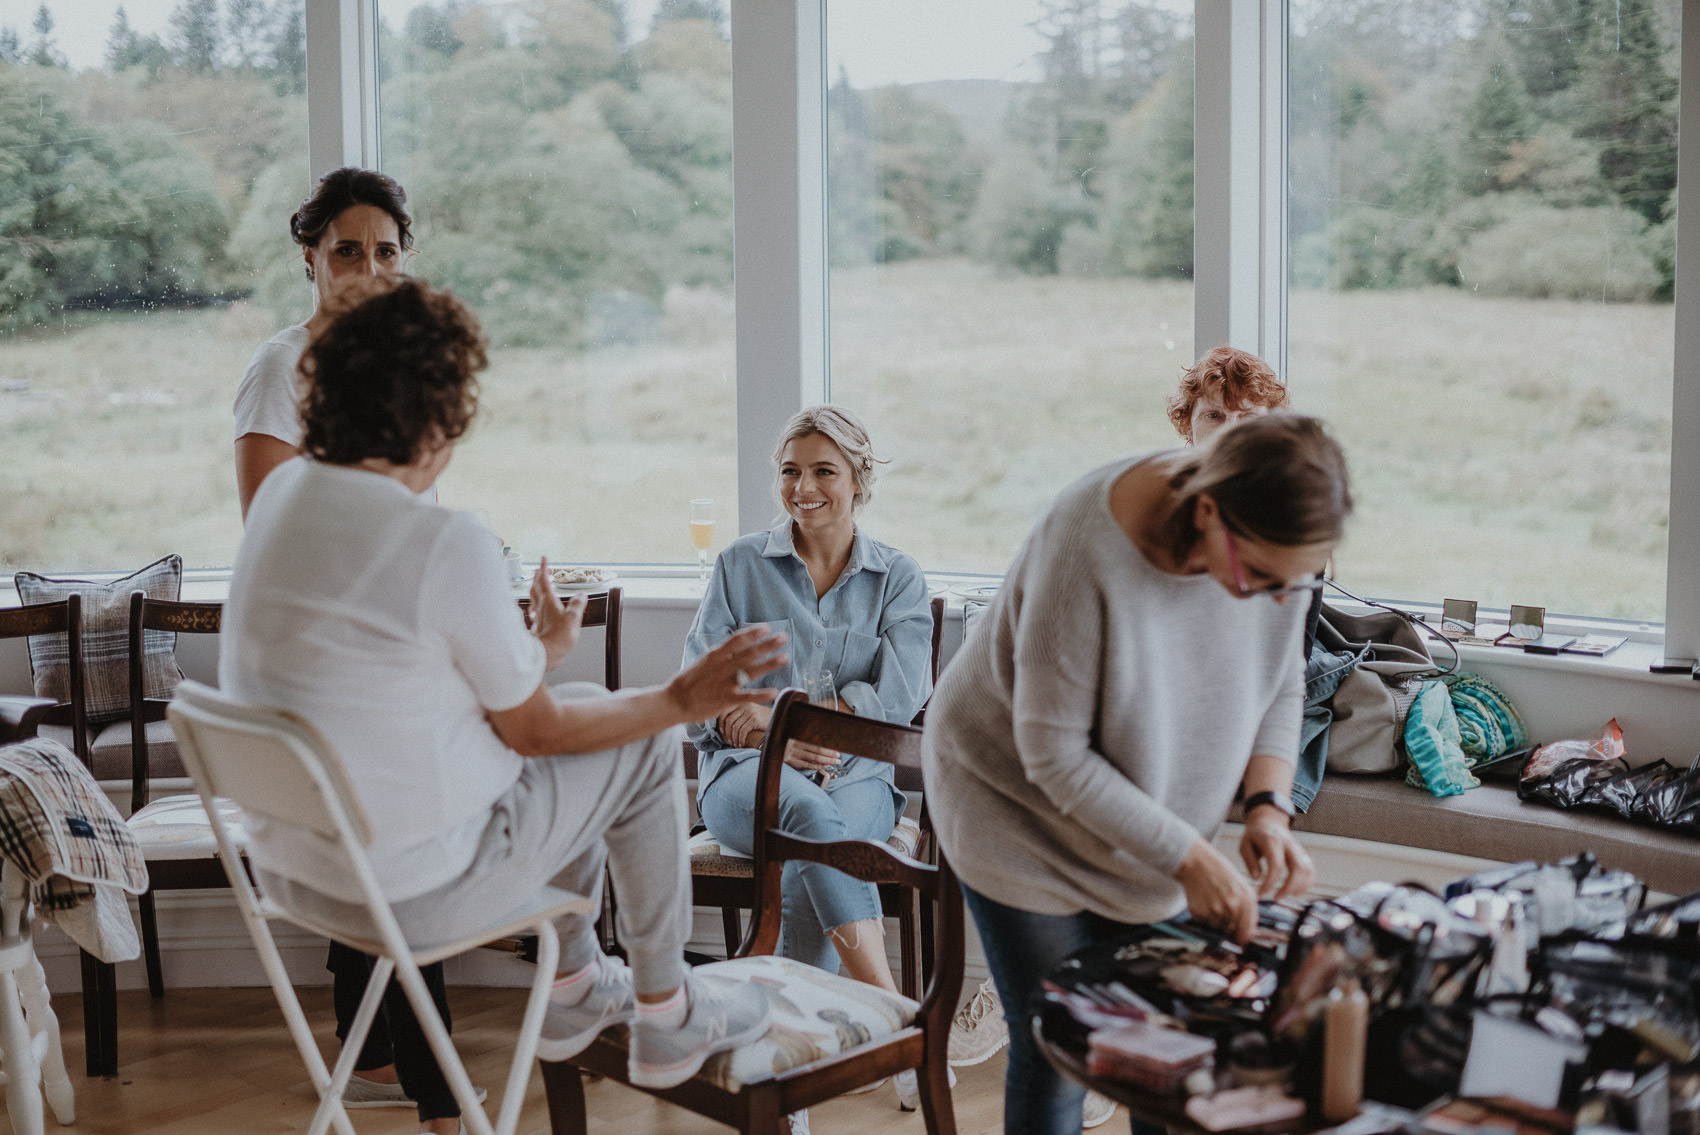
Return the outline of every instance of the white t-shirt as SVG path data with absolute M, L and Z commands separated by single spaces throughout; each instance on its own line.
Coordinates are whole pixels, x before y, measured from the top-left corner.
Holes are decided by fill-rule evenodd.
M 221 634 L 220 684 L 235 699 L 293 710 L 314 723 L 337 749 L 376 832 L 370 856 L 386 896 L 396 902 L 426 892 L 459 875 L 470 863 L 494 802 L 518 779 L 524 760 L 497 737 L 485 714 L 518 706 L 537 690 L 546 667 L 543 647 L 526 628 L 507 581 L 497 540 L 474 515 L 431 504 L 388 476 L 296 457 L 271 472 L 255 495 L 233 573 Z M 318 836 L 258 819 L 251 825 L 251 845 L 269 870 L 346 901 L 360 901 L 358 892 Z
M 257 350 L 251 360 L 237 392 L 234 405 L 235 439 L 251 433 L 274 437 L 292 446 L 299 446 L 303 432 L 299 418 L 299 403 L 302 385 L 296 366 L 310 339 L 305 323 L 281 330 Z

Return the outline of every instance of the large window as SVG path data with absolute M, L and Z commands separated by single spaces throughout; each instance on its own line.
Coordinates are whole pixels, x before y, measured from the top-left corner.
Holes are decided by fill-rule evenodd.
M 1664 608 L 1670 484 L 1677 102 L 1681 5 L 1672 0 L 1625 0 L 1608 6 L 1534 0 L 1513 3 L 1292 0 L 1289 48 L 1290 276 L 1288 370 L 1297 405 L 1326 415 L 1349 446 L 1357 487 L 1359 514 L 1337 567 L 1342 580 L 1372 593 L 1436 601 L 1444 596 L 1544 606 L 1553 611 L 1658 620 Z
M 419 249 L 410 271 L 450 285 L 474 307 L 494 341 L 478 419 L 441 484 L 444 503 L 485 511 L 495 529 L 527 558 L 668 562 L 692 559 L 686 513 L 692 497 L 718 500 L 719 544 L 737 533 L 732 274 L 731 57 L 725 13 L 718 0 L 643 5 L 584 0 L 531 4 L 379 0 L 380 152 L 385 170 L 403 181 L 416 214 Z
M 401 177 L 419 216 L 418 273 L 454 286 L 482 314 L 496 342 L 481 420 L 443 484 L 447 503 L 480 510 L 527 556 L 688 563 L 685 502 L 706 495 L 720 502 L 720 539 L 766 522 L 772 431 L 796 406 L 828 396 L 866 414 L 890 465 L 868 523 L 933 569 L 1000 570 L 1057 488 L 1104 458 L 1172 443 L 1161 401 L 1196 350 L 1230 340 L 1280 364 L 1299 407 L 1327 416 L 1350 447 L 1361 506 L 1338 573 L 1367 592 L 1430 601 L 1446 596 L 1671 623 L 1680 654 L 1700 641 L 1700 446 L 1700 380 L 1672 345 L 1700 324 L 1700 236 L 1678 257 L 1674 190 L 1679 126 L 1700 146 L 1700 105 L 1679 122 L 1681 7 L 1675 0 L 1208 0 L 749 0 L 393 0 L 123 0 L 0 0 L 0 567 L 116 568 L 180 550 L 192 564 L 228 564 L 240 535 L 231 473 L 230 398 L 253 347 L 311 305 L 285 220 L 316 172 L 358 161 Z
M 1193 354 L 1193 50 L 1190 5 L 961 0 L 918 5 L 900 0 L 838 0 L 827 7 L 828 232 L 831 266 L 831 396 L 866 416 L 878 449 L 891 456 L 869 524 L 933 569 L 1001 572 L 1038 516 L 1061 487 L 1104 460 L 1178 443 L 1163 404 Z
M 286 231 L 288 214 L 303 193 L 306 132 L 303 0 L 248 5 L 104 0 L 0 1 L 0 455 L 0 568 L 48 570 L 133 567 L 176 550 L 192 565 L 228 565 L 241 535 L 232 468 L 231 401 L 250 354 L 287 319 L 299 319 L 308 293 Z M 271 301 L 288 293 L 296 303 L 291 316 L 279 315 Z

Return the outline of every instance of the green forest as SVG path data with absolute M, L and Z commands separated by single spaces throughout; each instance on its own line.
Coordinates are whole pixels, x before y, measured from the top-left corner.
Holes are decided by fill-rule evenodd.
M 1623 0 L 1335 0 L 1295 5 L 1290 52 L 1291 265 L 1295 285 L 1346 289 L 1454 286 L 1502 296 L 1637 301 L 1668 299 L 1672 283 L 1678 4 Z M 664 0 L 647 28 L 631 29 L 622 0 L 443 1 L 380 29 L 383 164 L 410 189 L 421 253 L 412 268 L 467 295 L 501 343 L 580 343 L 597 296 L 636 294 L 658 305 L 669 286 L 728 287 L 732 268 L 730 43 L 722 0 Z M 249 297 L 278 319 L 299 317 L 306 297 L 285 225 L 304 188 L 305 72 L 299 0 L 181 0 L 163 33 L 139 33 L 119 10 L 101 68 L 68 69 L 46 4 L 29 27 L 0 32 L 0 333 L 21 334 L 65 311 L 207 306 Z M 1036 80 L 1013 85 L 996 135 L 973 135 L 930 84 L 859 89 L 840 73 L 828 94 L 832 257 L 842 265 L 960 256 L 1026 275 L 1189 277 L 1192 257 L 1192 26 L 1166 7 L 1088 0 L 1035 0 L 1044 48 Z

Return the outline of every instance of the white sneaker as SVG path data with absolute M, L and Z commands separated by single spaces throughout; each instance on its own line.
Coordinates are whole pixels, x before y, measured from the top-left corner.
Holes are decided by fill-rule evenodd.
M 788 1114 L 790 1135 L 810 1135 L 808 1114 L 807 1109 Z
M 767 995 L 760 986 L 746 981 L 690 975 L 686 979 L 687 1018 L 676 1030 L 647 1023 L 644 1013 L 634 1014 L 628 1068 L 631 1085 L 649 1088 L 672 1088 L 694 1076 L 710 1056 L 755 1040 L 767 1030 L 771 1019 Z
M 1109 1121 L 1117 1110 L 1116 1102 L 1094 1091 L 1088 1091 L 1083 1107 L 1083 1128 L 1095 1128 Z
M 972 1066 L 988 1060 L 1009 1042 L 1008 1026 L 1002 1015 L 1002 1005 L 992 981 L 988 979 L 982 983 L 976 993 L 959 1011 L 953 1020 L 948 1042 L 947 1059 L 949 1064 L 956 1066 Z
M 598 960 L 599 972 L 595 982 L 578 1002 L 567 1004 L 550 997 L 538 1042 L 537 1058 L 544 1061 L 559 1061 L 569 1059 L 584 1050 L 606 1029 L 617 1024 L 631 1022 L 635 1013 L 635 1000 L 630 970 L 622 959 L 606 955 Z
M 900 1110 L 907 1112 L 914 1111 L 919 1107 L 920 1099 L 917 1070 L 911 1069 L 896 1073 L 893 1080 L 898 1098 Z M 949 1087 L 954 1088 L 957 1083 L 956 1073 L 947 1067 Z

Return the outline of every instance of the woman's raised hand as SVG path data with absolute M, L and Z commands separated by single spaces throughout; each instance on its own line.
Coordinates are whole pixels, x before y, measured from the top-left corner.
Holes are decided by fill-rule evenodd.
M 580 633 L 587 600 L 584 595 L 575 595 L 564 604 L 555 593 L 546 556 L 532 578 L 529 595 L 528 621 L 534 634 L 544 644 L 548 669 L 552 669 L 566 658 L 576 644 Z
M 1226 934 L 1239 943 L 1247 942 L 1256 929 L 1258 897 L 1251 881 L 1201 837 L 1197 837 L 1184 858 L 1176 877 L 1184 888 L 1189 912 L 1194 918 Z
M 773 700 L 778 691 L 770 688 L 747 689 L 750 682 L 787 665 L 788 657 L 779 650 L 787 640 L 785 635 L 760 623 L 739 631 L 672 679 L 665 688 L 687 721 L 705 721 L 718 718 L 723 711 L 737 705 L 767 703 Z

